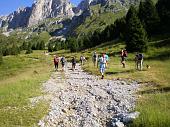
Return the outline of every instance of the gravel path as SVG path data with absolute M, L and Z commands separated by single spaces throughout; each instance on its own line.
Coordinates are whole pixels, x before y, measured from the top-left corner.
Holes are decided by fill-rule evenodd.
M 140 85 L 136 82 L 128 83 L 124 81 L 120 80 L 105 80 L 107 79 L 101 80 L 99 77 L 91 75 L 83 71 L 78 64 L 74 73 L 71 69 L 71 64 L 68 64 L 68 69 L 64 72 L 54 72 L 49 80 L 43 85 L 43 89 L 46 94 L 50 97 L 50 106 L 49 113 L 43 118 L 39 121 L 38 125 L 41 127 L 101 127 L 110 126 L 110 122 L 112 118 L 118 114 L 123 113 L 127 113 L 131 110 L 134 109 L 136 97 L 134 93 L 136 92 Z

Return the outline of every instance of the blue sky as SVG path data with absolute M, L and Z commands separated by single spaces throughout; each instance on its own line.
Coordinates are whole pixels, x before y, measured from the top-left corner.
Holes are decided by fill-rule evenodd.
M 22 7 L 31 6 L 34 0 L 0 0 L 0 15 L 6 15 L 16 10 L 17 8 Z M 77 5 L 81 0 L 70 0 L 73 4 Z

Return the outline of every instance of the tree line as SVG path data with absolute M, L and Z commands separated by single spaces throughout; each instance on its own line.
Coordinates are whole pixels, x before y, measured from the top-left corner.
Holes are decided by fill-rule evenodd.
M 8 37 L 2 34 L 0 34 L 0 64 L 2 63 L 3 59 L 2 59 L 3 57 L 1 56 L 16 55 L 20 54 L 21 51 L 25 50 L 25 53 L 28 54 L 32 53 L 34 49 L 35 50 L 45 50 L 46 44 L 48 41 L 50 37 L 48 33 L 46 32 L 42 32 L 42 33 L 34 35 L 34 34 L 28 38 L 27 39 L 23 39 L 17 36 L 18 35 L 14 35 L 8 36 Z
M 158 0 L 158 1 L 155 6 L 152 0 L 146 0 L 144 1 L 142 0 L 139 5 L 139 7 L 133 6 L 130 7 L 126 15 L 126 16 L 116 20 L 113 24 L 107 26 L 104 30 L 100 31 L 101 30 L 96 30 L 92 33 L 90 33 L 86 35 L 84 35 L 80 38 L 72 38 L 67 39 L 70 46 L 70 50 L 73 52 L 84 49 L 93 47 L 98 45 L 107 41 L 110 41 L 116 39 L 121 39 L 125 41 L 126 47 L 128 51 L 133 52 L 138 51 L 142 52 L 146 51 L 148 46 L 148 42 L 151 37 L 155 35 L 160 34 L 170 33 L 170 1 L 168 0 Z

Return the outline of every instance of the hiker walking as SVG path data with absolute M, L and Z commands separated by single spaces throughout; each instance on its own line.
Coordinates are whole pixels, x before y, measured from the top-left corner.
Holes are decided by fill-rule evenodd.
M 84 63 L 86 60 L 87 59 L 83 56 L 81 56 L 80 59 L 81 65 L 84 65 Z
M 143 59 L 144 57 L 142 53 L 138 53 L 137 56 L 137 63 L 136 67 L 137 65 L 137 70 L 141 70 L 139 71 L 143 70 Z
M 101 79 L 104 79 L 104 74 L 106 65 L 106 61 L 105 54 L 101 54 L 103 55 L 99 58 L 100 60 L 100 72 L 102 76 Z
M 92 60 L 95 67 L 97 65 L 97 61 L 98 57 L 96 52 L 94 52 L 92 58 Z
M 66 61 L 64 56 L 62 56 L 60 61 L 62 66 L 62 71 L 64 71 L 64 66 L 65 68 Z
M 54 65 L 56 70 L 58 70 L 59 58 L 59 57 L 55 55 L 54 58 Z
M 124 69 L 126 67 L 126 63 L 125 63 L 127 55 L 127 50 L 125 49 L 123 50 L 122 48 L 121 53 L 121 62 L 123 66 Z
M 76 65 L 76 58 L 74 56 L 71 61 L 72 63 L 72 69 L 74 72 Z

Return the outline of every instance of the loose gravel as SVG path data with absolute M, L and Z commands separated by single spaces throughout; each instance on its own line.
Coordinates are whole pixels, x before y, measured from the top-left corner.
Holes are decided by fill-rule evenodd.
M 54 72 L 49 80 L 43 84 L 43 89 L 46 94 L 50 97 L 50 102 L 49 113 L 40 120 L 38 124 L 41 127 L 101 127 L 112 126 L 112 118 L 119 114 L 126 114 L 133 110 L 135 106 L 136 98 L 135 92 L 140 88 L 138 83 L 134 81 L 130 83 L 123 80 L 111 80 L 103 79 L 103 80 L 96 76 L 88 74 L 82 70 L 80 65 L 77 65 L 75 71 L 71 71 L 71 64 L 68 64 L 67 68 L 64 72 L 58 71 Z M 116 121 L 119 122 L 121 121 Z

